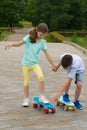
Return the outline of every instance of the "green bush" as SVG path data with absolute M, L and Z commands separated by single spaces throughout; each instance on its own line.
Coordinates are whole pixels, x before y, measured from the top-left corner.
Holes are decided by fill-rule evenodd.
M 77 43 L 77 37 L 78 37 L 77 33 L 74 33 L 71 38 L 71 41 Z
M 0 37 L 2 32 L 0 29 Z
M 67 41 L 67 39 L 62 35 L 55 31 L 56 32 L 51 32 L 50 35 L 54 42 L 60 42 Z
M 57 31 L 62 35 L 67 36 L 71 36 L 76 32 L 78 36 L 86 36 L 87 35 L 87 31 L 77 31 L 73 30 L 75 31 Z
M 48 34 L 45 38 L 46 41 L 49 42 L 53 43 L 54 42 L 50 34 Z
M 0 32 L 7 31 L 9 31 L 9 28 L 7 27 L 0 27 Z
M 32 27 L 32 23 L 27 21 L 23 21 L 25 20 L 18 22 L 23 26 L 21 27 L 27 28 L 31 28 Z
M 0 41 L 4 40 L 5 36 L 0 36 Z

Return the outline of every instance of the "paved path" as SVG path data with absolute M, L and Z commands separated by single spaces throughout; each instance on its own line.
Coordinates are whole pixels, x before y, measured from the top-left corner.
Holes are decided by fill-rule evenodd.
M 29 29 L 27 28 L 23 28 L 21 29 L 15 29 L 15 31 L 16 33 L 8 36 L 6 39 L 6 41 L 16 41 L 20 40 L 25 36 L 27 36 L 25 35 L 29 33 Z
M 47 43 L 47 45 L 50 52 L 56 63 L 58 60 L 59 55 L 65 52 L 68 52 L 80 55 L 83 59 L 85 63 L 86 68 L 85 79 L 83 90 L 80 98 L 82 102 L 84 105 L 84 109 L 82 110 L 77 110 L 74 112 L 71 111 L 67 112 L 63 111 L 60 107 L 56 107 L 56 113 L 54 114 L 43 114 L 43 113 L 42 109 L 36 109 L 32 108 L 33 98 L 33 96 L 39 95 L 38 83 L 36 77 L 33 73 L 31 73 L 30 94 L 30 101 L 31 99 L 30 107 L 26 108 L 22 108 L 23 94 L 23 79 L 21 63 L 24 51 L 24 46 L 22 46 L 18 48 L 13 48 L 7 51 L 4 50 L 5 44 L 9 43 L 8 42 L 9 41 L 4 42 L 1 42 L 0 45 L 0 130 L 61 130 L 87 130 L 87 102 L 86 98 L 87 92 L 87 55 L 85 55 L 80 51 L 73 46 L 69 45 L 70 44 L 54 43 L 53 44 Z M 62 84 L 65 79 L 66 75 L 65 70 L 64 72 L 62 68 L 57 72 L 55 73 L 51 71 L 50 65 L 47 61 L 43 53 L 41 51 L 40 64 L 43 70 L 45 76 L 46 90 L 46 94 L 50 101 L 52 97 L 56 94 L 56 91 L 60 88 Z M 70 96 L 73 101 L 75 85 L 73 81 L 70 91 Z M 14 42 L 16 38 L 19 40 L 21 40 L 16 37 L 20 34 L 18 34 L 10 35 Z

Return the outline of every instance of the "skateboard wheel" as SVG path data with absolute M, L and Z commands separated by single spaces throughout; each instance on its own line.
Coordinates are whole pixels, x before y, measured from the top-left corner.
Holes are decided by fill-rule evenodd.
M 38 104 L 37 103 L 33 103 L 33 108 L 37 108 Z
M 58 101 L 57 103 L 57 107 L 58 106 L 64 105 L 64 104 Z
M 71 107 L 68 108 L 69 111 L 73 111 L 73 108 Z
M 54 104 L 57 106 L 59 106 L 59 102 L 58 102 Z
M 76 109 L 75 105 L 73 108 L 73 111 L 77 110 Z
M 73 111 L 73 107 L 68 107 L 68 111 L 69 110 Z
M 44 113 L 47 114 L 49 113 L 49 109 L 45 108 L 44 109 Z
M 55 113 L 56 111 L 56 109 L 52 109 L 51 113 Z
M 40 105 L 41 109 L 43 106 L 44 105 Z
M 69 106 L 65 106 L 64 109 L 64 111 L 75 111 L 77 109 L 75 107 Z
M 67 111 L 68 110 L 66 105 L 65 107 L 64 105 L 64 111 Z

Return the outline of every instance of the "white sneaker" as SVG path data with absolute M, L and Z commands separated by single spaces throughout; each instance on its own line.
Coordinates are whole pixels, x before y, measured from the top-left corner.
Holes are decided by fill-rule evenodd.
M 28 98 L 27 98 L 25 99 L 24 100 L 22 106 L 24 107 L 28 107 L 29 106 L 29 102 L 30 102 Z
M 46 99 L 46 97 L 45 96 L 41 96 L 39 99 L 39 101 L 45 103 L 46 104 L 50 102 Z

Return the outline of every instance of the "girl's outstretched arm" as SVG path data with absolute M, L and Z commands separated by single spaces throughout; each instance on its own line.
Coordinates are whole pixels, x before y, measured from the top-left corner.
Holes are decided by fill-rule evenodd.
M 52 66 L 52 70 L 56 72 L 56 65 L 55 65 L 53 60 L 50 55 L 47 49 L 44 51 L 44 52 L 47 59 Z
M 5 50 L 8 49 L 12 47 L 18 47 L 24 44 L 24 41 L 22 40 L 20 41 L 8 44 L 5 46 Z
M 44 51 L 44 52 L 47 59 L 50 63 L 50 64 L 54 66 L 54 62 L 49 53 L 47 49 Z
M 56 67 L 57 71 L 61 65 L 61 60 L 59 60 L 57 65 Z

